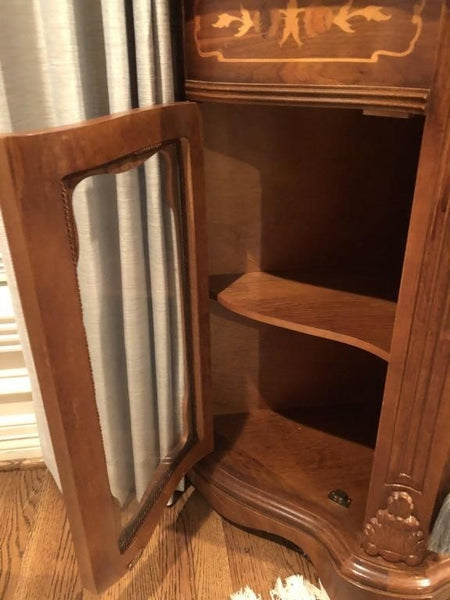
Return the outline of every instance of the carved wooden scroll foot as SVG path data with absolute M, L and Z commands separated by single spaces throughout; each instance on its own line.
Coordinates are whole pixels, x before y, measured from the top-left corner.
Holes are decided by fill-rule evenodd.
M 387 507 L 378 511 L 376 517 L 372 518 L 366 525 L 363 534 L 362 547 L 371 556 L 380 556 L 390 562 L 403 562 L 410 566 L 418 566 L 423 560 L 426 549 L 424 534 L 420 527 L 420 523 L 414 515 L 414 504 L 410 495 L 405 492 L 395 492 L 388 498 Z

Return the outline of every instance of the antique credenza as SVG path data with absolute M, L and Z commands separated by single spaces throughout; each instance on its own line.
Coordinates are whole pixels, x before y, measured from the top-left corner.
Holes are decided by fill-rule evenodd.
M 184 472 L 219 513 L 243 526 L 276 534 L 297 544 L 310 556 L 332 600 L 447 600 L 450 596 L 450 559 L 427 550 L 430 530 L 450 486 L 449 286 L 450 60 L 449 3 L 435 0 L 319 2 L 296 0 L 185 0 L 179 19 L 178 47 L 184 67 L 184 94 L 192 102 L 147 109 L 70 128 L 59 133 L 4 138 L 1 161 L 6 190 L 3 211 L 80 564 L 86 586 L 99 590 L 108 586 L 132 565 Z M 185 242 L 187 344 L 191 351 L 192 390 L 188 433 L 179 457 L 169 457 L 139 504 L 136 518 L 122 531 L 109 490 L 78 292 L 76 229 L 70 210 L 71 193 L 82 177 L 99 172 L 122 172 L 178 140 L 184 179 L 180 220 Z M 42 176 L 47 183 L 40 194 L 64 196 L 51 219 L 36 199 L 31 205 L 27 193 Z M 46 282 L 34 276 L 38 265 L 58 270 L 63 293 L 55 293 L 54 276 Z M 21 170 L 28 156 L 53 144 L 40 165 Z M 42 307 L 59 313 L 58 328 Z M 50 239 L 53 251 L 42 247 Z

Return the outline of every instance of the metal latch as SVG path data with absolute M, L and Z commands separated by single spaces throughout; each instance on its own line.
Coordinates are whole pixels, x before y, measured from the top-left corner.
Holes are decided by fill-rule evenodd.
M 332 490 L 329 494 L 328 498 L 334 502 L 346 508 L 348 508 L 350 505 L 352 501 L 351 499 L 345 491 L 338 489 L 334 490 Z

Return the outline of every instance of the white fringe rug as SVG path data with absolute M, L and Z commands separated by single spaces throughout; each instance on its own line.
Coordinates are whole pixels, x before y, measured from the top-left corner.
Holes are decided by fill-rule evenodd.
M 269 592 L 270 596 L 270 600 L 330 600 L 322 585 L 318 588 L 312 584 L 302 576 L 298 575 L 294 575 L 287 578 L 284 583 L 279 577 L 274 588 Z M 229 600 L 264 600 L 261 595 L 257 594 L 247 587 L 231 595 Z

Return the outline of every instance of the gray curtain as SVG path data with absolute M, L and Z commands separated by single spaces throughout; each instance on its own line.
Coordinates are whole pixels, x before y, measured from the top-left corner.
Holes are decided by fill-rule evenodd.
M 135 493 L 141 497 L 155 470 L 182 437 L 181 411 L 186 389 L 186 377 L 179 261 L 174 213 L 164 200 L 165 192 L 160 159 L 156 157 L 146 162 L 145 167 L 115 176 L 98 176 L 84 180 L 74 191 L 74 209 L 80 243 L 78 272 L 84 319 L 91 357 L 97 401 L 112 493 L 123 504 Z M 142 106 L 174 101 L 174 90 L 168 0 L 90 0 L 12 0 L 0 3 L 0 64 L 0 128 L 1 132 L 56 126 Z M 24 327 L 22 337 L 30 371 L 44 457 L 56 480 L 57 474 L 47 426 Z M 2 245 L 8 262 L 8 250 Z M 16 309 L 20 312 L 16 295 Z

